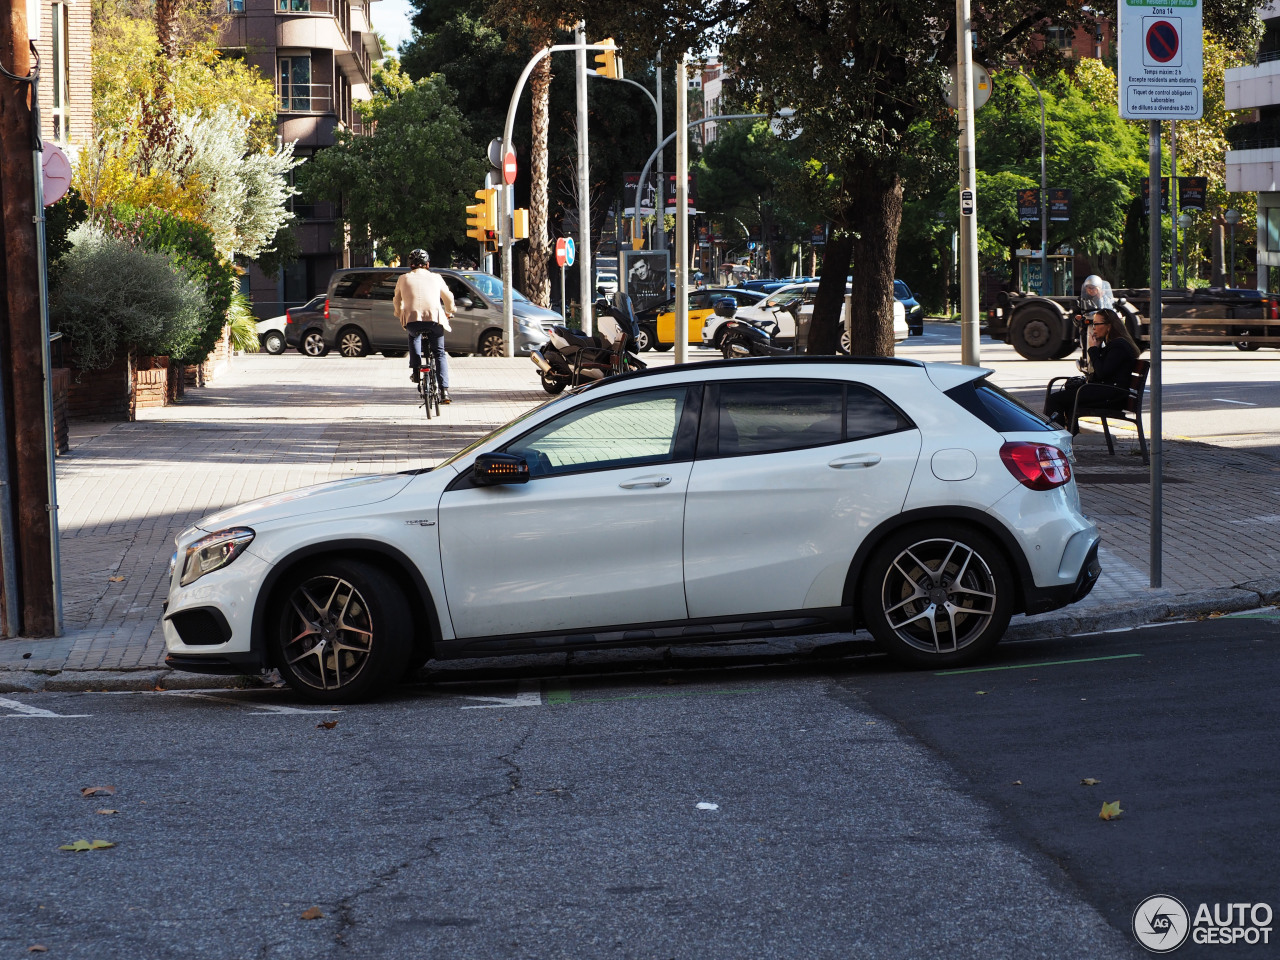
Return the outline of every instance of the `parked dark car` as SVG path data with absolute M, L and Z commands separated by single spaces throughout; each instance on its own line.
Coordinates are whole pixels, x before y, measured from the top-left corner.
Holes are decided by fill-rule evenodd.
M 906 314 L 909 336 L 923 336 L 924 310 L 903 280 L 894 279 L 894 297 L 903 304 Z
M 319 295 L 300 307 L 289 308 L 285 314 L 284 332 L 286 345 L 309 356 L 318 357 L 323 356 L 328 352 L 328 348 L 319 332 L 329 314 L 327 295 Z

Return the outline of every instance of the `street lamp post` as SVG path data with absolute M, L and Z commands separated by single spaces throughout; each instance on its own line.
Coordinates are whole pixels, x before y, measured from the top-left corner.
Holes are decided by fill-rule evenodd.
M 663 118 L 661 100 L 645 87 L 635 81 L 620 77 L 611 79 L 616 81 L 629 84 L 641 90 L 654 106 L 656 118 L 656 143 L 660 144 L 664 143 L 662 131 Z M 659 196 L 663 193 L 661 156 L 658 157 L 658 164 Z M 638 182 L 634 209 L 638 211 L 640 198 L 643 191 L 643 185 Z M 659 57 L 658 65 L 656 69 L 658 94 L 661 95 L 661 70 Z M 602 74 L 589 72 L 587 76 L 603 76 Z M 638 217 L 633 223 L 633 230 L 638 224 Z
M 1184 240 L 1189 230 L 1193 223 L 1193 219 L 1190 214 L 1183 212 L 1177 219 L 1178 225 L 1181 229 Z M 1182 260 L 1182 287 L 1188 286 L 1187 280 L 1188 260 L 1186 253 L 1187 248 L 1184 241 L 1183 257 Z
M 1230 229 L 1230 263 L 1229 274 L 1230 278 L 1229 283 L 1230 287 L 1235 287 L 1235 243 L 1234 236 L 1236 226 L 1241 219 L 1240 212 L 1230 207 L 1224 214 L 1224 220 Z

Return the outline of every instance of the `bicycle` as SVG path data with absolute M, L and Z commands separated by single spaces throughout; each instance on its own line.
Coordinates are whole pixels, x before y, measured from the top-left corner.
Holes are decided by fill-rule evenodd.
M 441 392 L 435 367 L 431 360 L 424 356 L 420 356 L 418 390 L 426 413 L 427 419 L 431 419 L 433 408 L 436 416 L 440 415 L 440 398 Z

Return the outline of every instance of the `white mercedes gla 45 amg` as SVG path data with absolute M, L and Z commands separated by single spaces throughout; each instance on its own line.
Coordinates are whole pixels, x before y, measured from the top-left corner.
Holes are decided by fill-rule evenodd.
M 1070 463 L 1070 437 L 992 385 L 983 368 L 892 359 L 800 357 L 707 362 L 668 367 L 601 381 L 549 401 L 430 469 L 339 481 L 264 498 L 208 517 L 178 536 L 164 621 L 168 665 L 183 670 L 244 673 L 274 666 L 300 695 L 321 702 L 347 702 L 375 695 L 430 658 L 466 657 L 867 629 L 884 651 L 906 665 L 950 668 L 980 659 L 999 640 L 1013 614 L 1049 611 L 1085 597 L 1099 574 L 1097 527 L 1082 514 Z

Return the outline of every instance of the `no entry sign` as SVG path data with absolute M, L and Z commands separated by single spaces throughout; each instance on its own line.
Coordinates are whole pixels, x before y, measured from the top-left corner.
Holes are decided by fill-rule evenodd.
M 1119 58 L 1119 110 L 1122 117 L 1136 119 L 1199 119 L 1202 115 L 1203 45 L 1201 0 L 1174 0 L 1163 4 L 1118 0 L 1120 29 Z
M 562 267 L 572 266 L 575 259 L 575 245 L 572 238 L 560 238 L 556 240 L 555 249 L 555 256 L 557 264 Z

